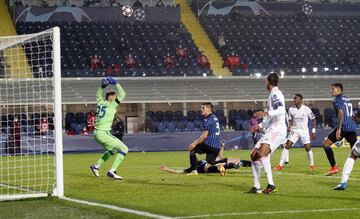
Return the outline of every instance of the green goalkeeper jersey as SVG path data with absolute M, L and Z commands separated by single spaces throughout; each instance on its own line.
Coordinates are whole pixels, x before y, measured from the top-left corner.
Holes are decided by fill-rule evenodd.
M 125 98 L 126 93 L 119 83 L 116 84 L 117 92 L 117 100 L 111 102 L 103 99 L 103 89 L 100 87 L 97 91 L 97 102 L 96 121 L 96 125 L 95 129 L 97 130 L 110 131 L 113 122 L 114 116 L 116 113 L 118 104 Z

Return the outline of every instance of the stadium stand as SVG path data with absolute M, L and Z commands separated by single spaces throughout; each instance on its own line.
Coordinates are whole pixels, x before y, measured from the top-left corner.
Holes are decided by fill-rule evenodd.
M 247 65 L 250 72 L 268 72 L 269 70 L 284 71 L 288 74 L 359 74 L 359 62 L 358 58 L 360 54 L 358 49 L 360 29 L 360 16 L 306 16 L 301 18 L 295 15 L 290 15 L 286 16 L 282 15 L 240 15 L 236 16 L 230 14 L 228 15 L 204 15 L 200 17 L 200 21 L 212 41 L 217 47 L 224 60 L 233 52 L 239 56 L 242 63 Z M 244 75 L 245 69 L 238 67 L 233 70 L 233 75 Z M 218 43 L 218 39 L 220 35 L 224 36 L 226 45 L 220 49 Z
M 85 22 L 79 23 L 75 22 L 71 23 L 61 22 L 42 22 L 26 23 L 18 22 L 16 26 L 18 34 L 35 33 L 56 26 L 61 27 L 62 59 L 62 77 L 99 77 L 107 75 L 121 76 L 193 76 L 212 75 L 211 69 L 202 69 L 197 63 L 196 58 L 199 52 L 190 35 L 184 26 L 179 22 L 175 23 L 171 22 L 138 22 L 132 23 L 128 22 L 124 23 L 116 22 Z M 35 67 L 38 60 L 37 56 L 31 56 L 28 54 L 39 54 L 39 48 L 47 52 L 46 46 L 38 48 L 32 46 L 31 50 L 27 50 L 28 57 Z M 124 63 L 125 56 L 130 53 L 135 57 L 136 67 L 129 69 Z M 175 58 L 173 68 L 167 68 L 164 66 L 163 59 L 168 52 Z M 102 61 L 100 67 L 93 70 L 90 69 L 90 57 L 97 55 Z M 177 58 L 176 49 L 179 45 L 187 49 L 187 58 L 181 60 Z M 46 75 L 51 75 L 51 66 L 44 63 L 40 63 L 41 68 L 46 71 Z M 121 68 L 118 72 L 114 70 L 116 64 Z

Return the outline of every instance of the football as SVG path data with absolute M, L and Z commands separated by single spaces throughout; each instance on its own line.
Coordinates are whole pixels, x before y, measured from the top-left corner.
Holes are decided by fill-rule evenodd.
M 126 5 L 122 7 L 122 14 L 126 17 L 130 17 L 132 16 L 134 11 L 132 7 L 128 5 Z

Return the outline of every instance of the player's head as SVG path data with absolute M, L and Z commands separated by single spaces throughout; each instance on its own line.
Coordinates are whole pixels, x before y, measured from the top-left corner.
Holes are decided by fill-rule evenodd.
M 201 111 L 200 109 L 202 115 L 205 116 L 207 116 L 213 112 L 213 104 L 209 102 L 206 102 L 202 104 L 201 109 Z
M 334 98 L 335 97 L 339 95 L 342 94 L 343 90 L 343 85 L 340 83 L 333 83 L 331 86 L 331 94 Z
M 107 92 L 105 97 L 107 101 L 111 101 L 110 102 L 115 100 L 116 98 L 116 92 L 114 91 L 111 91 Z
M 293 100 L 295 105 L 298 105 L 302 103 L 303 97 L 300 93 L 296 93 L 295 95 L 294 93 Z
M 270 92 L 272 88 L 278 86 L 279 76 L 275 73 L 270 73 L 267 77 L 267 88 Z

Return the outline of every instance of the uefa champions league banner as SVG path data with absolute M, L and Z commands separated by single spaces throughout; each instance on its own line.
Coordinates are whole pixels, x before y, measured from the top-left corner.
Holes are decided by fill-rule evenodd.
M 14 23 L 21 22 L 92 22 L 102 21 L 129 22 L 141 21 L 152 22 L 180 22 L 180 7 L 152 7 L 134 8 L 134 14 L 130 17 L 126 17 L 122 15 L 121 7 L 98 8 L 86 7 L 51 7 L 47 8 L 39 7 L 13 7 L 13 17 Z
M 225 15 L 233 13 L 235 11 L 240 14 L 263 15 L 293 15 L 302 12 L 309 15 L 323 15 L 352 16 L 350 15 L 357 16 L 360 14 L 360 4 L 335 4 L 307 3 L 283 3 L 259 2 L 253 1 L 231 0 L 223 1 L 225 0 L 194 0 L 192 3 L 192 7 L 198 12 L 198 16 L 203 15 Z

